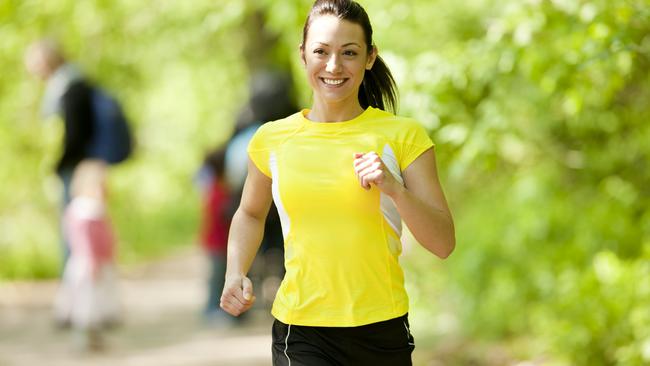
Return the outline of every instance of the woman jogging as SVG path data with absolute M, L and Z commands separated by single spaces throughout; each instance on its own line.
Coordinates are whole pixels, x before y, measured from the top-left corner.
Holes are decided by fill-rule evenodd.
M 284 119 L 265 124 L 256 133 L 249 145 L 249 169 L 240 206 L 233 219 L 229 238 L 226 280 L 220 306 L 230 314 L 239 315 L 249 309 L 255 300 L 251 282 L 246 276 L 262 238 L 265 217 L 273 199 L 281 218 L 284 237 L 286 273 L 272 308 L 273 317 L 273 365 L 410 365 L 414 344 L 407 319 L 408 303 L 403 273 L 398 261 L 401 250 L 401 225 L 402 219 L 419 243 L 438 257 L 447 258 L 455 247 L 453 221 L 437 176 L 433 144 L 422 127 L 416 122 L 385 111 L 395 109 L 396 91 L 391 73 L 380 57 L 372 39 L 372 30 L 366 11 L 352 0 L 317 0 L 311 9 L 304 27 L 300 54 L 313 95 L 313 106 Z

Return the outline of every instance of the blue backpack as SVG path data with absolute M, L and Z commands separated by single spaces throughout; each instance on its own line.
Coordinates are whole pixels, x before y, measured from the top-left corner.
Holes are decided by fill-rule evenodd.
M 133 142 L 128 120 L 127 120 L 119 103 L 111 96 L 102 89 L 96 87 L 93 88 L 91 100 L 93 111 L 93 135 L 89 144 L 87 153 L 89 158 L 95 158 L 103 160 L 109 164 L 116 164 L 125 160 L 131 155 L 133 148 Z

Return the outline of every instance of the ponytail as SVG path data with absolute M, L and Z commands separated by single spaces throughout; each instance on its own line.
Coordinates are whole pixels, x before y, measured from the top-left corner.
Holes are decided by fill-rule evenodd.
M 397 112 L 397 90 L 395 82 L 391 72 L 381 57 L 377 56 L 375 62 L 370 70 L 366 70 L 363 81 L 360 87 L 358 97 L 361 106 L 365 109 L 370 106 L 395 113 Z

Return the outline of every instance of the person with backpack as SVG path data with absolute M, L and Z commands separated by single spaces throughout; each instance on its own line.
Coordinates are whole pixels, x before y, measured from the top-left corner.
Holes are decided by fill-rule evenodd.
M 70 186 L 73 172 L 78 163 L 87 157 L 86 147 L 92 137 L 93 131 L 92 121 L 93 115 L 91 97 L 92 99 L 92 88 L 76 66 L 66 61 L 57 44 L 51 40 L 40 40 L 29 46 L 25 56 L 25 63 L 28 71 L 46 83 L 42 103 L 41 112 L 43 117 L 47 118 L 57 115 L 63 118 L 64 128 L 61 154 L 56 165 L 56 172 L 61 181 L 63 190 L 61 204 L 61 212 L 63 212 L 70 201 Z M 62 266 L 64 268 L 70 253 L 68 242 L 62 232 Z
M 133 144 L 128 122 L 118 102 L 102 89 L 92 84 L 83 74 L 77 66 L 67 60 L 56 41 L 44 39 L 33 43 L 27 48 L 24 61 L 28 72 L 45 82 L 45 89 L 42 102 L 41 113 L 44 118 L 59 116 L 63 121 L 64 129 L 61 153 L 58 159 L 55 170 L 62 183 L 61 215 L 61 241 L 62 263 L 61 268 L 65 268 L 71 249 L 63 223 L 63 215 L 71 200 L 70 188 L 73 175 L 80 162 L 89 159 L 99 160 L 111 165 L 124 161 L 131 155 Z M 70 319 L 56 319 L 60 326 L 68 326 Z

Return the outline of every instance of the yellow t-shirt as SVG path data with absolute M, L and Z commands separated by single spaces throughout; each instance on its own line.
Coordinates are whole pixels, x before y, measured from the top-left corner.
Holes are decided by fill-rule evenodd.
M 358 326 L 402 316 L 408 311 L 408 299 L 404 286 L 404 276 L 398 260 L 401 250 L 401 220 L 391 199 L 384 195 L 374 186 L 368 191 L 360 186 L 353 167 L 354 153 L 376 151 L 396 178 L 401 181 L 401 172 L 421 154 L 434 145 L 422 127 L 418 123 L 369 106 L 359 117 L 343 122 L 314 122 L 305 118 L 308 109 L 281 120 L 267 123 L 258 129 L 248 147 L 249 156 L 259 170 L 272 179 L 272 194 L 281 219 L 284 240 L 286 273 L 273 304 L 272 313 L 277 319 L 287 324 L 314 326 Z

